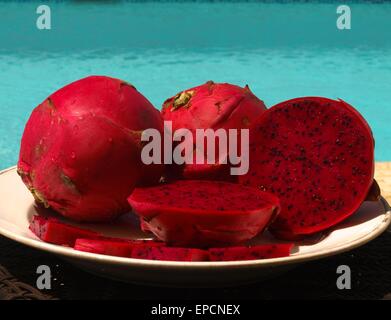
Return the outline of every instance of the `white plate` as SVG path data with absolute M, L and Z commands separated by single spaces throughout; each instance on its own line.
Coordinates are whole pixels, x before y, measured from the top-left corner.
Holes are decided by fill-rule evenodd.
M 299 263 L 333 255 L 358 247 L 379 236 L 389 226 L 391 219 L 390 208 L 384 199 L 378 202 L 365 202 L 357 213 L 334 229 L 321 239 L 311 239 L 304 242 L 297 242 L 290 257 L 261 260 L 225 262 L 177 262 L 144 260 L 101 255 L 77 251 L 70 248 L 45 243 L 36 238 L 28 229 L 29 219 L 36 213 L 33 198 L 16 173 L 16 168 L 14 167 L 0 172 L 0 234 L 16 241 L 35 248 L 53 253 L 86 270 L 106 277 L 118 279 L 124 281 L 155 285 L 182 286 L 225 286 L 256 281 L 272 276 Z M 139 230 L 135 219 L 129 214 L 114 223 L 106 225 L 87 224 L 83 226 L 103 233 L 108 236 L 135 238 L 148 238 Z M 267 233 L 254 240 L 254 243 L 277 242 Z

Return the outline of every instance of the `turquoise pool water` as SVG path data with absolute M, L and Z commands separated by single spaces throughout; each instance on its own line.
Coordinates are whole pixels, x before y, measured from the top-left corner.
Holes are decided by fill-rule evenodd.
M 391 5 L 383 3 L 348 2 L 352 11 L 352 29 L 343 31 L 336 29 L 336 10 L 338 3 L 238 3 L 232 2 L 134 3 L 117 1 L 101 4 L 83 1 L 55 2 L 49 4 L 52 11 L 52 31 L 40 31 L 35 27 L 37 2 L 0 2 L 0 169 L 16 163 L 23 126 L 33 108 L 54 90 L 74 80 L 92 74 L 102 74 L 122 78 L 132 83 L 159 108 L 164 100 L 178 91 L 210 80 L 231 82 L 241 85 L 248 83 L 254 92 L 269 106 L 283 100 L 298 96 L 319 95 L 334 98 L 340 97 L 357 107 L 370 123 L 376 137 L 376 160 L 391 161 L 391 131 L 389 127 L 391 120 Z

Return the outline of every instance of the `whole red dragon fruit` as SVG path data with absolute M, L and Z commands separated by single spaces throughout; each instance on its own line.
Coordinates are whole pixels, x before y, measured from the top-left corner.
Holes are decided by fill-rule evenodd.
M 355 212 L 367 196 L 373 182 L 374 168 L 374 142 L 370 127 L 358 111 L 344 101 L 317 97 L 304 97 L 283 102 L 266 111 L 256 122 L 250 130 L 250 168 L 247 174 L 239 177 L 239 181 L 246 185 L 255 186 L 275 194 L 281 200 L 281 212 L 269 229 L 277 236 L 286 239 L 294 239 L 326 229 L 340 222 Z
M 163 165 L 144 165 L 141 160 L 141 132 L 148 128 L 154 128 L 163 133 L 163 122 L 160 114 L 145 97 L 131 85 L 122 80 L 101 76 L 91 76 L 69 84 L 51 95 L 33 111 L 26 125 L 21 144 L 18 171 L 24 182 L 39 203 L 52 208 L 65 216 L 78 221 L 107 221 L 130 209 L 126 199 L 136 185 L 159 181 L 163 169 Z
M 242 88 L 238 86 L 226 83 L 215 83 L 209 80 L 207 83 L 181 92 L 165 101 L 163 105 L 161 113 L 165 121 L 172 121 L 172 131 L 174 132 L 179 129 L 185 128 L 190 130 L 193 136 L 193 141 L 196 142 L 195 133 L 195 129 L 211 129 L 215 130 L 220 129 L 243 129 L 248 128 L 251 124 L 266 108 L 263 102 L 254 95 L 250 90 L 248 86 Z M 219 153 L 216 149 L 216 163 L 207 165 L 205 156 L 204 164 L 195 164 L 195 155 L 192 164 L 188 163 L 181 167 L 175 166 L 171 166 L 170 171 L 172 175 L 188 179 L 227 180 L 231 180 L 229 165 L 217 161 Z M 227 158 L 227 155 L 222 155 L 221 159 Z M 196 150 L 195 144 L 192 149 Z

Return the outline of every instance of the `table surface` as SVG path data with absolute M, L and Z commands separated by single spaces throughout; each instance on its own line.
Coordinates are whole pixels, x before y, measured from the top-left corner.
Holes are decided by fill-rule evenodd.
M 391 299 L 391 232 L 387 231 L 376 239 L 362 247 L 339 255 L 303 264 L 276 278 L 250 285 L 226 288 L 205 289 L 199 288 L 162 288 L 121 283 L 92 275 L 76 268 L 53 255 L 27 247 L 0 236 L 0 299 L 162 299 L 287 299 L 291 298 L 300 299 Z M 376 163 L 376 177 L 382 190 L 383 196 L 391 203 L 391 163 Z M 37 277 L 36 268 L 43 264 L 48 265 L 52 271 L 52 289 L 40 291 L 35 289 Z M 335 284 L 338 276 L 336 272 L 338 265 L 347 265 L 351 268 L 352 286 L 351 290 L 339 290 Z

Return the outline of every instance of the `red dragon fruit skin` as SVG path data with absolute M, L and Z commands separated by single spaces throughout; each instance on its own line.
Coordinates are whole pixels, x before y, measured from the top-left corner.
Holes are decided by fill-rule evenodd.
M 261 116 L 250 130 L 250 168 L 247 174 L 238 178 L 242 184 L 257 187 L 275 194 L 281 200 L 281 212 L 269 229 L 278 237 L 286 239 L 295 239 L 324 230 L 342 221 L 354 213 L 365 199 L 373 183 L 374 167 L 374 141 L 370 127 L 358 111 L 344 101 L 317 97 L 304 97 L 283 102 L 271 108 Z
M 196 247 L 225 246 L 243 242 L 254 237 L 265 229 L 278 213 L 279 209 L 279 200 L 270 193 L 263 192 L 255 188 L 249 188 L 237 184 L 219 181 L 178 180 L 172 183 L 146 188 L 136 188 L 128 199 L 135 212 L 143 221 L 144 230 L 149 230 L 159 239 L 175 246 Z
M 238 86 L 226 83 L 215 83 L 209 80 L 207 83 L 181 92 L 175 96 L 168 99 L 164 102 L 161 113 L 165 121 L 172 121 L 172 128 L 173 132 L 179 129 L 186 128 L 192 132 L 194 141 L 195 141 L 195 130 L 198 129 L 243 129 L 249 128 L 251 124 L 266 108 L 263 102 L 254 95 L 250 90 L 248 86 L 242 88 Z M 219 163 L 213 164 L 206 164 L 206 160 L 204 165 L 200 164 L 185 164 L 178 174 L 177 168 L 173 167 L 171 171 L 172 175 L 194 180 L 200 179 L 213 180 L 233 180 L 228 169 L 228 165 Z
M 294 244 L 290 243 L 285 243 L 283 244 L 268 244 L 249 247 L 238 247 L 216 248 L 212 248 L 208 249 L 209 257 L 210 261 L 239 261 L 244 260 L 267 259 L 274 258 L 285 257 L 289 256 Z
M 35 109 L 27 122 L 22 139 L 18 168 L 18 172 L 38 202 L 57 211 L 68 218 L 80 221 L 107 221 L 130 209 L 126 199 L 136 185 L 152 183 L 159 180 L 163 170 L 163 165 L 144 165 L 141 160 L 141 134 L 144 129 L 154 128 L 163 133 L 163 122 L 160 114 L 145 97 L 140 94 L 133 86 L 121 80 L 102 76 L 92 76 L 77 81 L 66 86 L 54 93 Z

